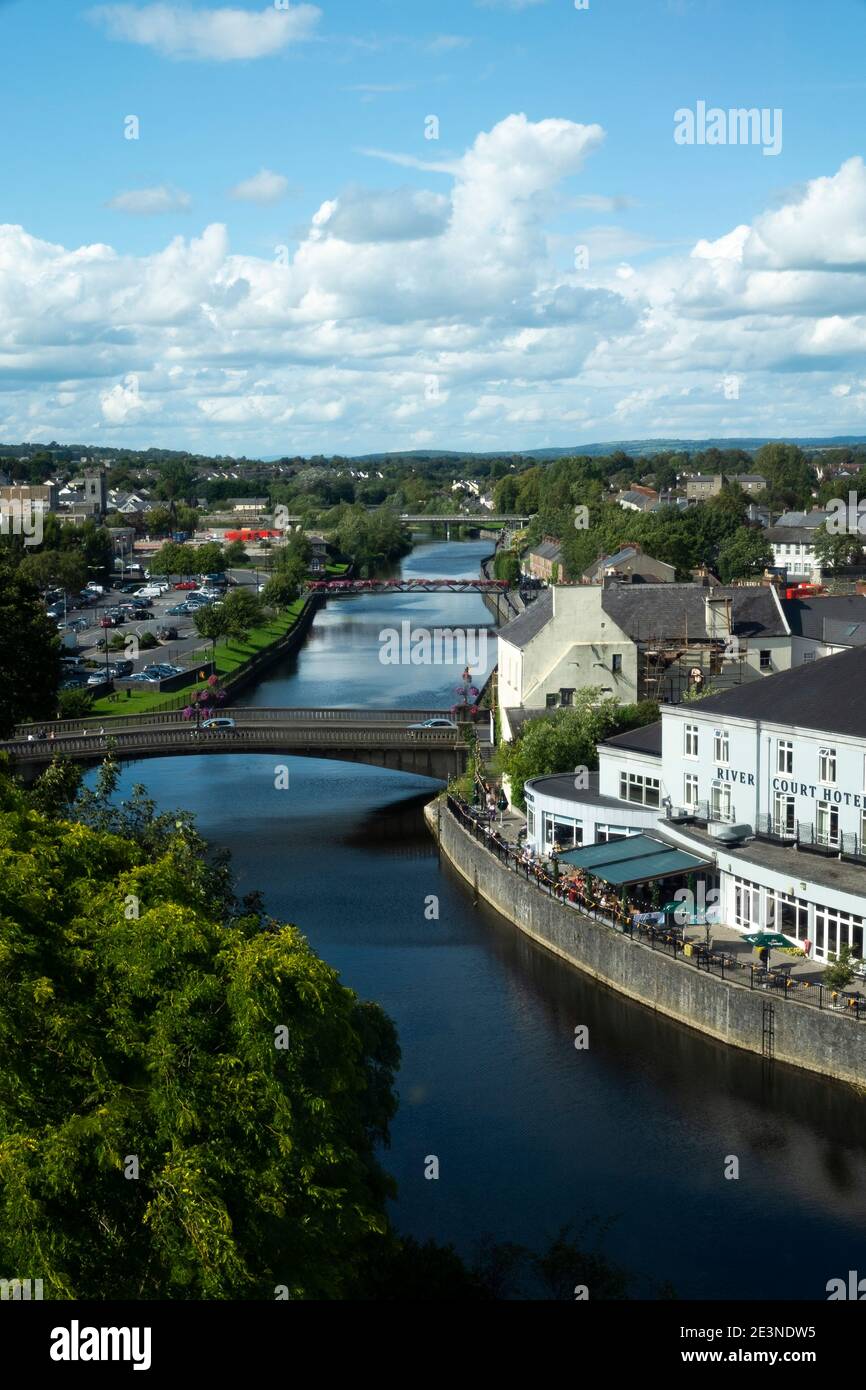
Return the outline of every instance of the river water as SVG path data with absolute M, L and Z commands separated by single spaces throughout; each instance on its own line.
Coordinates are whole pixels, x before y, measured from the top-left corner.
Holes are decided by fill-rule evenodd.
M 578 1229 L 589 1216 L 613 1222 L 603 1248 L 640 1276 L 643 1293 L 667 1281 L 681 1298 L 824 1298 L 827 1280 L 866 1269 L 866 1102 L 839 1085 L 736 1052 L 660 1017 L 590 981 L 534 944 L 483 904 L 473 908 L 470 890 L 438 857 L 421 809 L 438 785 L 424 778 L 336 762 L 288 757 L 289 788 L 275 790 L 273 754 L 155 760 L 124 771 L 123 786 L 142 781 L 162 807 L 189 807 L 210 842 L 231 849 L 240 893 L 261 887 L 272 914 L 300 925 L 314 947 L 361 996 L 378 1001 L 397 1023 L 404 1058 L 398 1080 L 400 1104 L 385 1162 L 399 1184 L 393 1216 L 400 1231 L 451 1242 L 467 1255 L 484 1234 L 541 1248 L 566 1224 Z M 272 673 L 247 701 L 263 705 L 444 708 L 453 703 L 459 668 L 381 665 L 381 632 L 409 620 L 413 627 L 488 626 L 493 622 L 477 596 L 391 595 L 338 600 L 319 612 L 304 648 Z M 488 543 L 430 543 L 418 545 L 400 566 L 406 576 L 475 575 Z M 589 1026 L 590 1047 L 578 1052 L 572 1043 L 577 1025 Z M 423 1176 L 428 1154 L 439 1158 L 439 1181 Z M 426 903 L 438 897 L 440 918 L 428 921 Z M 726 1178 L 733 1157 L 740 1177 Z

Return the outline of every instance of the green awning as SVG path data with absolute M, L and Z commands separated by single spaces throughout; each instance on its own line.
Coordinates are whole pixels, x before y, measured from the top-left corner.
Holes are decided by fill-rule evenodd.
M 639 834 L 621 841 L 600 843 L 565 852 L 557 856 L 559 863 L 577 868 L 615 886 L 653 880 L 691 872 L 708 866 L 708 862 L 644 834 Z

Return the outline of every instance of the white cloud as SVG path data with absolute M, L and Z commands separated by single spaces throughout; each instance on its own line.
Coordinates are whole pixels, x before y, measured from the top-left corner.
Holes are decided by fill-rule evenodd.
M 254 176 L 237 184 L 229 193 L 232 198 L 239 201 L 246 201 L 264 205 L 273 204 L 285 197 L 289 189 L 289 182 L 284 176 L 263 168 Z
M 189 211 L 191 207 L 191 198 L 187 193 L 164 186 L 127 191 L 116 194 L 107 205 L 115 210 L 134 215 L 153 215 Z
M 350 242 L 380 242 L 414 240 L 436 236 L 442 233 L 447 225 L 451 204 L 446 196 L 422 190 L 398 189 L 377 193 L 353 186 L 338 198 L 324 203 L 313 217 L 314 225 L 326 235 Z
M 310 37 L 322 14 L 316 6 L 304 3 L 278 9 L 273 4 L 259 12 L 227 7 L 210 10 L 197 10 L 166 3 L 157 3 L 140 7 L 129 4 L 99 5 L 89 12 L 89 17 L 104 27 L 111 38 L 150 47 L 164 56 L 178 60 L 224 61 L 260 58 L 278 52 L 290 44 Z
M 424 46 L 427 52 L 436 55 L 453 51 L 468 47 L 472 43 L 468 37 L 450 34 L 441 34 L 426 42 Z
M 409 447 L 418 436 L 446 447 L 511 448 L 622 437 L 624 421 L 634 435 L 853 433 L 861 428 L 866 337 L 866 272 L 859 260 L 866 204 L 866 169 L 858 159 L 811 183 L 748 224 L 686 249 L 627 264 L 635 249 L 618 229 L 597 228 L 603 253 L 578 271 L 550 231 L 588 158 L 603 148 L 601 128 L 513 115 L 478 136 L 434 188 L 344 189 L 320 204 L 288 265 L 275 258 L 233 253 L 224 226 L 211 226 L 195 238 L 175 237 L 152 255 L 122 255 L 102 243 L 71 249 L 32 237 L 20 227 L 0 226 L 0 362 L 3 434 L 19 438 L 100 438 L 234 452 L 369 452 L 382 447 Z M 737 400 L 726 399 L 718 384 L 733 373 L 741 383 Z M 798 217 L 808 220 L 809 238 L 801 238 Z

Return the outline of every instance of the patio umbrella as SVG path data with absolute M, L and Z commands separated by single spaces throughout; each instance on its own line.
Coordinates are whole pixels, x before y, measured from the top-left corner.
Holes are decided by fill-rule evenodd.
M 790 940 L 780 933 L 765 931 L 760 931 L 747 934 L 742 938 L 748 943 L 757 947 L 777 947 L 788 948 L 795 947 L 796 943 Z

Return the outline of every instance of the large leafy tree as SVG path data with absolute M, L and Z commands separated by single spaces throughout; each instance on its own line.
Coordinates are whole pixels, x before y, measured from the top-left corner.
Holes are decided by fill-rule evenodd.
M 720 578 L 725 584 L 735 578 L 745 578 L 763 573 L 765 569 L 773 564 L 773 551 L 763 531 L 759 529 L 742 528 L 726 538 L 719 547 L 717 570 Z
M 52 1298 L 201 1299 L 273 1298 L 280 1285 L 294 1298 L 339 1298 L 355 1288 L 376 1252 L 391 1249 L 384 1204 L 392 1186 L 374 1157 L 395 1109 L 392 1082 L 399 1055 L 393 1026 L 377 1007 L 360 1003 L 292 926 L 266 919 L 257 901 L 235 902 L 225 866 L 211 864 L 188 816 L 158 816 L 140 792 L 118 808 L 101 794 L 80 795 L 65 820 L 51 820 L 5 778 L 0 781 L 0 1267 L 9 1272 L 38 1272 Z M 69 807 L 76 788 L 55 771 L 53 791 Z
M 48 618 L 35 586 L 15 565 L 13 558 L 8 553 L 0 553 L 0 626 L 6 655 L 0 663 L 0 736 L 8 736 L 20 720 L 48 718 L 54 713 L 60 674 L 59 641 L 55 624 Z
M 525 808 L 524 783 L 533 777 L 560 772 L 595 769 L 598 765 L 597 743 L 603 739 L 652 722 L 659 717 L 658 705 L 648 701 L 626 706 L 619 705 L 613 698 L 599 701 L 596 691 L 587 689 L 577 693 L 573 706 L 527 722 L 514 742 L 502 746 L 500 755 L 504 772 L 510 777 L 513 801 L 521 808 Z

